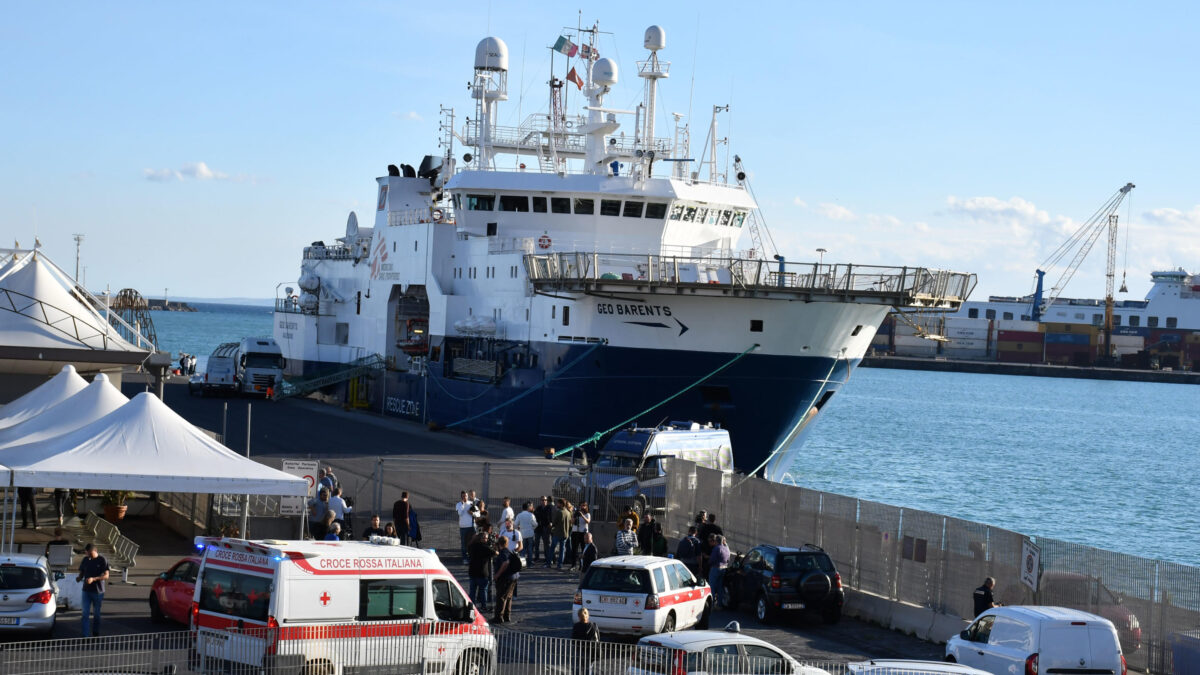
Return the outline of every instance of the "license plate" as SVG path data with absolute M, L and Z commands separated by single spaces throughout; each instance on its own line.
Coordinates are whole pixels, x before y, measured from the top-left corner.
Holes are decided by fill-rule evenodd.
M 0 617 L 0 625 L 19 625 L 19 617 Z
M 609 596 L 601 595 L 599 598 L 600 602 L 604 603 L 613 604 L 619 604 L 623 605 L 627 603 L 627 598 L 620 596 Z
M 788 610 L 793 609 L 804 609 L 805 607 L 804 603 L 782 603 L 782 609 Z

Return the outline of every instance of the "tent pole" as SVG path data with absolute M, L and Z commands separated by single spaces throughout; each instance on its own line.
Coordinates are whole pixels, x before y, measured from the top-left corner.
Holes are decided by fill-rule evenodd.
M 246 494 L 244 503 L 241 524 L 242 539 L 249 539 L 248 530 L 248 522 L 250 495 Z M 247 409 L 246 444 L 246 457 L 250 458 L 251 424 L 251 403 L 247 402 Z
M 9 487 L 5 485 L 4 496 L 5 511 L 2 518 L 0 518 L 0 550 L 5 550 L 4 547 L 8 545 L 6 533 L 7 520 L 10 515 L 11 508 L 8 505 Z

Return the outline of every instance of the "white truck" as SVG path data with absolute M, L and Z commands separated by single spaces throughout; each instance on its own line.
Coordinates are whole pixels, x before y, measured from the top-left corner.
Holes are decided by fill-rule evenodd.
M 230 342 L 219 345 L 208 358 L 200 388 L 201 395 L 207 395 L 215 393 L 236 393 L 239 389 L 237 377 L 237 365 L 240 342 Z
M 237 354 L 237 380 L 240 393 L 268 396 L 281 385 L 286 361 L 276 341 L 270 337 L 242 338 Z

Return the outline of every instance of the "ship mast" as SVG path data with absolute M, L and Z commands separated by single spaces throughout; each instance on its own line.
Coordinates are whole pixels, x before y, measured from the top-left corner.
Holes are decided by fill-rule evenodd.
M 645 99 L 646 117 L 641 142 L 648 145 L 651 154 L 654 150 L 656 99 L 657 84 L 658 80 L 669 76 L 669 62 L 660 62 L 657 55 L 657 51 L 665 48 L 665 32 L 660 26 L 651 26 L 645 30 L 644 39 L 644 47 L 651 52 L 648 60 L 638 63 L 640 77 L 646 80 L 645 87 Z M 646 173 L 646 177 L 651 177 L 653 155 L 649 154 L 650 166 Z

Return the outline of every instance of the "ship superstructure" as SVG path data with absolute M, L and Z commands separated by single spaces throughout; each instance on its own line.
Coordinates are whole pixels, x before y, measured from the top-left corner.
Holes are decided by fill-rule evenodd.
M 716 111 L 701 162 L 690 159 L 687 128 L 678 122 L 672 138 L 655 136 L 655 90 L 670 68 L 657 54 L 666 46 L 663 29 L 651 27 L 644 36 L 649 55 L 637 68 L 645 83 L 645 101 L 634 110 L 607 108 L 606 97 L 619 78 L 616 62 L 599 56 L 593 40 L 566 79 L 587 97 L 582 116 L 562 113 L 562 80 L 552 77 L 550 111 L 508 128 L 495 123 L 507 93 L 508 52 L 502 40 L 488 37 L 475 49 L 472 113 L 459 129 L 453 109 L 443 108 L 441 156 L 428 156 L 416 167 L 401 164 L 379 179 L 374 226 L 361 228 L 354 213 L 337 244 L 306 247 L 297 286 L 276 302 L 275 334 L 297 382 L 336 383 L 341 373 L 365 374 L 334 387 L 345 399 L 395 415 L 536 447 L 568 447 L 625 423 L 691 419 L 722 425 L 733 437 L 740 469 L 782 478 L 807 427 L 847 379 L 891 307 L 956 310 L 974 286 L 974 275 L 919 268 L 788 262 L 764 245 L 755 202 L 738 159 L 732 178 L 720 174 L 716 157 Z

